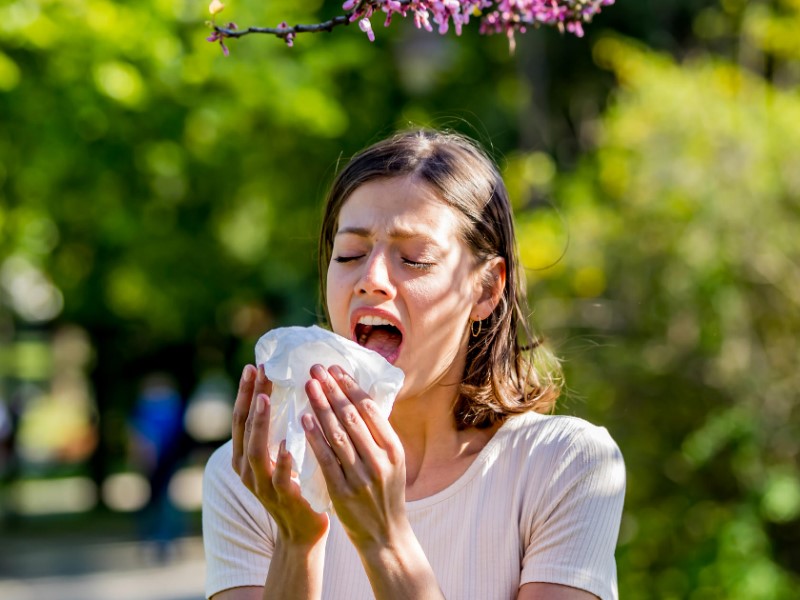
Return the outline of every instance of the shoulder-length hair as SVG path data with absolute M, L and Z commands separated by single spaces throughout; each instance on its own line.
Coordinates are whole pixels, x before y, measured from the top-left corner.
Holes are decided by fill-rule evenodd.
M 559 363 L 533 334 L 529 326 L 524 273 L 520 265 L 508 192 L 495 164 L 474 142 L 459 134 L 422 129 L 401 132 L 371 146 L 354 156 L 335 178 L 327 197 L 320 236 L 318 256 L 322 302 L 327 318 L 326 279 L 341 207 L 358 187 L 372 180 L 409 176 L 429 186 L 438 197 L 462 217 L 461 236 L 479 263 L 501 256 L 506 262 L 506 281 L 500 300 L 491 315 L 474 328 L 478 333 L 469 337 L 466 363 L 453 413 L 458 428 L 485 428 L 512 415 L 530 411 L 545 413 L 552 411 L 561 388 L 562 381 Z

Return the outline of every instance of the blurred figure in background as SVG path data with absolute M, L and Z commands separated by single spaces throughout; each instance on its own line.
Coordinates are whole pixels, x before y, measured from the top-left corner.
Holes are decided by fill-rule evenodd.
M 4 480 L 7 474 L 10 474 L 13 455 L 13 445 L 14 439 L 13 437 L 15 426 L 12 419 L 12 413 L 6 405 L 6 399 L 0 394 L 0 481 Z
M 150 487 L 150 498 L 142 512 L 140 523 L 140 536 L 154 543 L 155 557 L 159 560 L 169 559 L 173 540 L 182 532 L 182 517 L 171 501 L 169 495 L 169 484 L 183 454 L 185 438 L 183 423 L 184 404 L 174 379 L 166 373 L 153 373 L 144 379 L 130 419 L 130 448 L 132 465 L 148 480 Z

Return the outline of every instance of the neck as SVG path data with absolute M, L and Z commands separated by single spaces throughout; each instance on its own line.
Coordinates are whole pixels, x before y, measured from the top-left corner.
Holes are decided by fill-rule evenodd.
M 478 453 L 494 433 L 494 429 L 489 430 L 470 428 L 458 431 L 452 410 L 459 395 L 459 385 L 466 358 L 465 345 L 463 351 L 454 359 L 445 373 L 438 377 L 427 388 L 407 396 L 401 395 L 394 405 L 389 419 L 403 446 L 405 454 L 407 490 L 420 479 L 423 486 L 427 475 L 433 476 L 444 471 L 458 470 L 458 465 Z
M 457 430 L 452 410 L 458 393 L 458 386 L 440 385 L 420 396 L 411 398 L 405 398 L 396 403 L 391 414 L 390 421 L 402 443 L 405 454 L 407 489 L 421 486 L 426 489 L 426 480 L 432 478 L 439 479 L 442 472 L 450 472 L 466 460 L 468 461 L 481 450 L 493 434 L 495 430 L 480 430 L 473 428 Z
M 400 438 L 407 453 L 412 452 L 424 452 L 433 445 L 452 439 L 454 435 L 458 433 L 453 416 L 452 408 L 457 396 L 457 386 L 447 385 L 439 385 L 418 396 L 402 399 L 395 403 L 390 418 L 390 422 Z

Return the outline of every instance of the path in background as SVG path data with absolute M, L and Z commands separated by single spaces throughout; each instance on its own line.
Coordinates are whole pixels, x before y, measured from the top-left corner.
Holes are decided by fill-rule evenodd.
M 205 570 L 201 540 L 198 536 L 179 539 L 166 558 L 157 556 L 152 546 L 139 542 L 94 542 L 73 545 L 66 543 L 43 544 L 41 540 L 27 545 L 18 541 L 12 548 L 4 548 L 0 562 L 0 599 L 9 600 L 202 600 Z

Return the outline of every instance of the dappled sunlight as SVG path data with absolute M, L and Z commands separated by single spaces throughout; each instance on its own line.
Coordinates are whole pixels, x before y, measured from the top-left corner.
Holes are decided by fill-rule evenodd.
M 31 322 L 45 322 L 56 318 L 61 312 L 63 308 L 63 296 L 60 290 L 56 288 L 45 274 L 30 262 L 21 256 L 7 258 L 0 266 L 0 285 L 9 299 L 9 305 L 25 320 Z
M 72 477 L 66 478 L 43 480 L 28 480 L 12 483 L 7 492 L 9 497 L 11 508 L 18 514 L 28 516 L 37 516 L 68 513 L 77 513 L 88 512 L 96 506 L 98 496 L 96 487 L 92 481 L 85 477 Z
M 169 485 L 169 496 L 172 501 L 178 508 L 188 511 L 199 511 L 201 507 L 202 497 L 202 489 L 203 467 L 186 467 L 176 472 L 172 478 Z
M 102 484 L 102 501 L 112 510 L 122 512 L 132 512 L 140 510 L 147 504 L 151 496 L 150 486 L 146 478 L 137 473 L 127 472 L 109 475 Z
M 187 409 L 185 417 L 185 426 L 188 433 L 196 440 L 200 442 L 220 442 L 229 436 L 231 428 L 232 408 L 229 395 L 212 395 L 208 394 L 197 398 Z

